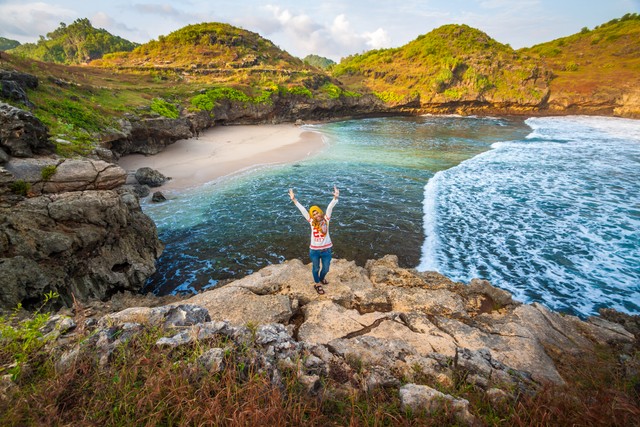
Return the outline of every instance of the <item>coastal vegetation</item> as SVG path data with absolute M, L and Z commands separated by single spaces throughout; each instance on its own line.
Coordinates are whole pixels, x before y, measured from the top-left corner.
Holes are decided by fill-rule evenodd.
M 547 81 L 549 77 L 540 61 L 523 57 L 507 45 L 501 44 L 482 32 L 465 25 L 445 25 L 417 38 L 403 47 L 374 50 L 345 58 L 332 69 L 332 75 L 350 87 L 371 91 L 387 102 L 399 104 L 418 99 L 423 103 L 444 103 L 457 101 L 492 100 L 496 102 L 506 102 L 537 105 L 542 101 L 545 95 Z
M 303 58 L 303 62 L 312 66 L 323 69 L 329 69 L 335 65 L 336 65 L 336 62 L 328 58 L 313 54 L 309 54 Z
M 101 57 L 107 53 L 132 50 L 137 44 L 111 34 L 103 29 L 97 29 L 93 27 L 89 19 L 78 19 L 68 26 L 64 22 L 55 30 L 40 38 L 37 43 L 25 43 L 13 48 L 10 53 L 31 59 L 64 64 L 82 64 Z
M 614 19 L 591 30 L 585 27 L 579 33 L 519 50 L 519 54 L 542 61 L 553 73 L 554 77 L 550 83 L 552 97 L 562 99 L 565 104 L 590 104 L 606 103 L 608 99 L 625 96 L 624 94 L 640 87 L 640 14 L 630 12 L 619 19 Z
M 35 115 L 46 124 L 62 155 L 87 153 L 105 132 L 118 129 L 120 119 L 126 114 L 142 118 L 158 115 L 169 118 L 180 117 L 191 112 L 208 111 L 213 120 L 223 120 L 212 112 L 216 108 L 232 108 L 251 105 L 278 110 L 277 100 L 309 101 L 319 105 L 326 100 L 354 99 L 371 94 L 380 101 L 379 113 L 464 112 L 470 106 L 508 112 L 533 114 L 546 109 L 579 108 L 586 112 L 614 112 L 616 102 L 633 102 L 633 90 L 640 86 L 640 60 L 637 54 L 640 24 L 637 14 L 629 14 L 591 30 L 584 28 L 580 33 L 526 49 L 515 50 L 466 25 L 444 25 L 398 48 L 374 50 L 345 58 L 337 65 L 315 54 L 300 61 L 258 34 L 222 23 L 204 23 L 191 25 L 136 47 L 93 27 L 88 19 L 80 19 L 67 26 L 63 24 L 36 44 L 23 45 L 0 58 L 0 67 L 35 75 L 39 81 L 38 87 L 27 91 Z M 82 62 L 88 59 L 99 58 L 82 67 L 63 65 L 55 62 Z M 615 112 L 633 117 L 637 108 L 632 106 Z M 18 107 L 24 104 L 8 99 Z

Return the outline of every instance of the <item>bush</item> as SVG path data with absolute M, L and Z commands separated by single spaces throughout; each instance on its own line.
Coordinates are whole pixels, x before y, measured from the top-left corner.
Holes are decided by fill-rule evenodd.
M 41 174 L 42 180 L 47 181 L 55 174 L 57 170 L 57 166 L 55 165 L 47 165 L 41 170 Z
M 190 102 L 193 107 L 198 111 L 211 111 L 214 107 L 214 103 L 208 95 L 204 94 L 199 94 L 192 98 Z
M 31 184 L 25 181 L 20 179 L 21 180 L 17 180 L 10 185 L 10 188 L 12 192 L 18 195 L 25 196 L 28 194 L 31 188 Z
M 175 105 L 170 103 L 163 99 L 159 98 L 154 98 L 151 105 L 151 110 L 165 117 L 175 119 L 179 118 L 179 110 Z

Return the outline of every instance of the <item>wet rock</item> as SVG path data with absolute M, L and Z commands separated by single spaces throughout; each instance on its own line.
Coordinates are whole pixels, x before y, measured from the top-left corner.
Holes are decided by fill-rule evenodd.
M 155 203 L 160 203 L 165 201 L 167 200 L 163 193 L 159 191 L 157 191 L 153 193 L 151 201 Z

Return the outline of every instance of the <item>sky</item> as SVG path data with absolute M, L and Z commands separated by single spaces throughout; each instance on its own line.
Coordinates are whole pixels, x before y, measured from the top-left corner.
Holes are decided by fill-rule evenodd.
M 95 28 L 103 28 L 113 34 L 138 43 L 144 43 L 190 24 L 206 22 L 223 22 L 260 34 L 291 54 L 302 58 L 309 54 L 317 54 L 337 61 L 346 56 L 380 48 L 399 47 L 444 24 L 465 24 L 483 31 L 501 43 L 508 43 L 514 48 L 527 47 L 576 33 L 585 27 L 591 28 L 628 13 L 640 13 L 640 0 L 353 0 L 347 1 L 325 0 L 185 0 L 179 1 L 157 0 L 56 0 L 52 1 L 0 0 L 0 36 L 22 42 L 34 42 L 57 28 L 61 22 L 68 24 L 79 18 L 89 18 Z

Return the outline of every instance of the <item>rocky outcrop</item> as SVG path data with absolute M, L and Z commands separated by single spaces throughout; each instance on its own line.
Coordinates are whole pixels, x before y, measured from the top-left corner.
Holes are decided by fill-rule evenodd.
M 196 136 L 200 130 L 213 126 L 213 119 L 209 113 L 204 111 L 194 114 L 189 114 L 177 119 L 163 117 L 139 118 L 128 115 L 119 121 L 119 130 L 112 130 L 103 134 L 101 143 L 119 156 L 135 153 L 147 155 L 157 154 L 169 145 L 181 139 L 186 139 Z
M 518 393 L 533 393 L 541 383 L 563 384 L 564 380 L 554 362 L 562 353 L 581 357 L 594 353 L 600 345 L 632 345 L 635 337 L 618 324 L 600 318 L 580 319 L 555 313 L 538 304 L 526 305 L 513 300 L 508 292 L 495 288 L 485 281 L 475 280 L 468 285 L 454 282 L 434 272 L 422 273 L 398 267 L 396 256 L 387 256 L 379 260 L 368 262 L 365 269 L 345 260 L 334 260 L 325 295 L 319 296 L 310 284 L 310 267 L 297 260 L 288 261 L 280 265 L 273 265 L 218 289 L 207 291 L 179 303 L 206 309 L 211 320 L 179 334 L 164 344 L 180 346 L 197 338 L 213 324 L 216 330 L 242 328 L 246 325 L 284 325 L 288 342 L 299 343 L 313 361 L 316 370 L 366 390 L 380 386 L 398 386 L 402 383 L 428 378 L 431 384 L 449 386 L 460 378 L 500 398 Z M 170 306 L 152 308 L 133 308 L 107 315 L 101 322 L 111 325 L 142 324 L 161 325 Z M 417 396 L 413 388 L 403 401 L 409 407 L 433 392 L 419 388 Z M 460 407 L 460 418 L 469 422 L 463 402 L 452 402 Z
M 155 225 L 142 211 L 136 195 L 120 188 L 126 179 L 126 172 L 118 166 L 99 160 L 46 157 L 28 159 L 12 158 L 0 171 L 0 284 L 0 309 L 11 309 L 21 303 L 26 309 L 38 305 L 46 292 L 54 291 L 61 295 L 61 304 L 71 306 L 74 297 L 78 300 L 103 299 L 123 290 L 138 292 L 155 269 L 155 261 L 162 251 Z M 15 183 L 21 183 L 22 194 L 16 194 Z
M 55 148 L 53 144 L 48 140 L 48 133 L 46 127 L 30 112 L 0 102 L 0 148 L 11 156 L 18 157 L 32 157 L 37 154 L 48 154 L 54 152 Z
M 25 199 L 11 207 L 0 209 L 0 307 L 10 309 L 20 303 L 26 308 L 32 308 L 41 302 L 44 293 L 54 291 L 59 293 L 63 304 L 70 306 L 74 297 L 82 302 L 91 299 L 103 299 L 123 290 L 140 291 L 146 280 L 155 270 L 155 261 L 162 251 L 154 224 L 140 209 L 137 198 L 129 193 L 121 194 L 114 190 L 88 190 L 39 196 Z
M 83 159 L 63 159 L 50 157 L 48 158 L 26 159 L 12 159 L 5 164 L 5 168 L 16 178 L 30 183 L 32 193 L 37 195 L 89 190 L 105 190 L 117 188 L 125 183 L 127 174 L 123 169 L 116 165 L 101 160 Z
M 30 107 L 33 105 L 29 100 L 26 93 L 26 89 L 36 89 L 38 86 L 38 80 L 36 76 L 30 74 L 6 70 L 0 70 L 0 98 L 8 99 L 19 102 Z

